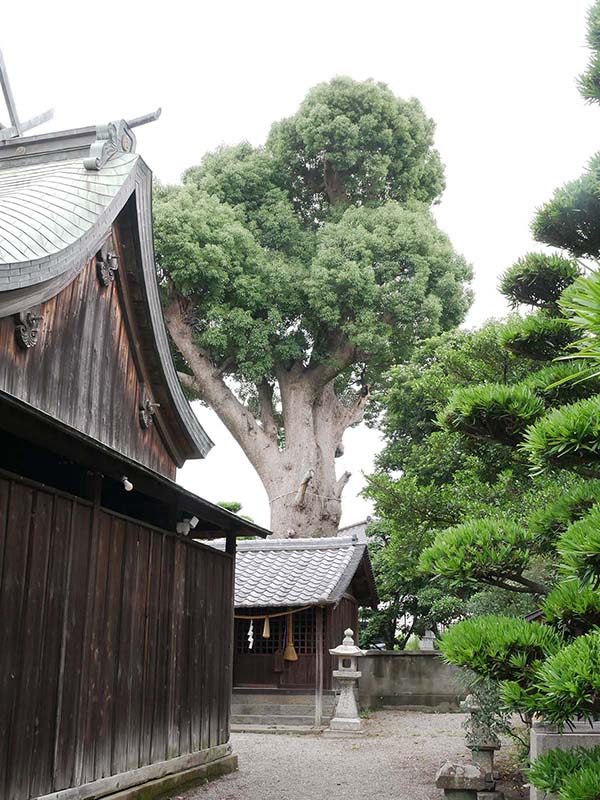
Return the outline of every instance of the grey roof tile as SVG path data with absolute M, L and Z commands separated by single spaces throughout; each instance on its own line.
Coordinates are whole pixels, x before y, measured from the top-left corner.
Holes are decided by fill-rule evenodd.
M 238 542 L 236 562 L 235 607 L 278 606 L 298 606 L 336 602 L 347 589 L 361 560 L 366 554 L 366 542 L 355 536 L 343 536 L 331 538 L 294 539 Z

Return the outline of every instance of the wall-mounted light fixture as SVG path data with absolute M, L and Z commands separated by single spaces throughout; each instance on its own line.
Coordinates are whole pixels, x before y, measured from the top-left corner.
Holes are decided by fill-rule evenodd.
M 189 535 L 191 529 L 195 529 L 199 522 L 199 518 L 195 516 L 190 517 L 192 518 L 186 518 L 176 524 L 176 533 L 184 535 Z
M 126 492 L 130 492 L 132 491 L 134 487 L 133 483 L 129 480 L 127 476 L 122 476 L 121 481 L 123 487 Z

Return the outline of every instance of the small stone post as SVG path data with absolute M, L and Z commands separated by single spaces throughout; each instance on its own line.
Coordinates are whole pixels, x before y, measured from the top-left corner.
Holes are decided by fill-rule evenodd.
M 435 651 L 435 634 L 430 630 L 426 630 L 422 636 L 419 641 L 419 649 L 422 651 Z
M 339 681 L 341 688 L 336 707 L 334 716 L 331 720 L 329 730 L 333 732 L 340 732 L 347 735 L 359 735 L 363 733 L 362 721 L 359 715 L 354 690 L 362 673 L 357 668 L 357 657 L 364 655 L 363 651 L 355 645 L 352 629 L 345 629 L 343 643 L 334 649 L 330 649 L 330 654 L 338 657 L 338 669 L 333 671 L 333 676 Z

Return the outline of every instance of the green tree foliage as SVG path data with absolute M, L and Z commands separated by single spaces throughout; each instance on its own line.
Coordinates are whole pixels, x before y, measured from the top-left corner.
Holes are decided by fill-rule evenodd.
M 568 637 L 579 636 L 594 627 L 600 626 L 600 592 L 576 579 L 569 579 L 561 582 L 551 591 L 545 600 L 543 606 L 544 617 L 548 623 Z
M 590 57 L 587 69 L 579 78 L 578 84 L 581 95 L 589 102 L 596 103 L 600 102 L 600 5 L 596 2 L 590 7 L 587 17 L 587 32 L 586 39 L 588 47 L 590 50 Z
M 589 163 L 585 173 L 579 178 L 556 190 L 551 200 L 538 209 L 532 223 L 532 232 L 535 239 L 551 246 L 563 249 L 578 258 L 596 258 L 600 250 L 600 194 L 598 190 L 600 174 L 600 154 L 593 157 Z
M 529 253 L 515 262 L 510 268 L 503 273 L 500 280 L 500 291 L 509 301 L 513 307 L 523 304 L 543 309 L 557 310 L 558 301 L 563 291 L 581 274 L 581 270 L 576 260 L 567 258 L 554 254 L 549 255 L 544 253 Z
M 213 407 L 239 443 L 261 477 L 271 501 L 272 524 L 279 535 L 335 532 L 341 512 L 340 497 L 347 478 L 338 483 L 333 462 L 345 430 L 362 419 L 371 391 L 391 364 L 408 358 L 417 340 L 454 327 L 462 320 L 472 298 L 466 287 L 472 271 L 436 224 L 430 209 L 444 188 L 442 165 L 433 145 L 434 126 L 416 100 L 400 100 L 383 84 L 341 77 L 313 88 L 293 116 L 274 125 L 263 148 L 246 143 L 217 149 L 185 172 L 183 186 L 156 187 L 154 208 L 156 252 L 165 295 L 167 325 L 183 362 L 182 380 L 189 391 Z M 311 469 L 309 485 L 302 483 Z
M 475 437 L 494 440 L 507 445 L 511 445 L 519 442 L 530 425 L 544 413 L 545 408 L 543 400 L 526 386 L 498 384 L 484 384 L 476 386 L 457 389 L 450 398 L 448 404 L 439 417 L 440 423 L 451 430 Z
M 479 678 L 497 681 L 512 681 L 526 689 L 531 685 L 534 674 L 545 658 L 559 652 L 563 640 L 549 626 L 533 625 L 519 618 L 495 616 L 483 616 L 463 621 L 451 627 L 445 634 L 441 643 L 441 653 L 448 663 L 468 668 Z
M 406 101 L 396 97 L 385 84 L 368 81 L 360 83 L 346 77 L 338 77 L 311 90 L 295 115 L 274 125 L 267 141 L 267 150 L 273 157 L 275 168 L 302 218 L 309 224 L 326 220 L 333 206 L 350 204 L 365 205 L 393 200 L 403 203 L 413 199 L 428 205 L 438 198 L 444 187 L 443 169 L 438 153 L 433 148 L 434 124 L 425 115 L 419 102 L 414 99 Z
M 570 468 L 593 477 L 600 476 L 600 397 L 595 396 L 566 406 L 561 406 L 549 412 L 530 427 L 525 436 L 522 448 L 536 470 L 541 472 L 553 467 Z
M 554 500 L 548 504 L 544 504 L 528 518 L 528 528 L 535 535 L 537 542 L 537 547 L 545 551 L 555 549 L 557 541 L 561 534 L 565 532 L 570 525 L 586 516 L 594 506 L 600 504 L 600 481 L 585 481 L 577 483 L 571 488 L 563 492 Z
M 433 544 L 422 552 L 419 564 L 421 571 L 434 576 L 446 578 L 450 584 L 460 587 L 464 585 L 482 583 L 518 592 L 546 594 L 547 587 L 523 575 L 531 565 L 532 559 L 536 554 L 537 539 L 533 533 L 507 517 L 489 517 L 482 519 L 471 519 L 457 526 L 448 528 L 437 535 Z
M 520 355 L 538 361 L 546 361 L 554 358 L 561 354 L 575 339 L 576 335 L 567 321 L 559 317 L 553 317 L 544 311 L 529 315 L 524 319 L 508 323 L 501 335 L 501 344 L 516 355 Z
M 401 646 L 414 627 L 418 631 L 490 609 L 526 613 L 536 608 L 531 594 L 516 601 L 515 593 L 495 587 L 482 594 L 474 581 L 453 581 L 438 577 L 435 581 L 418 569 L 422 551 L 429 547 L 439 531 L 495 509 L 516 522 L 536 507 L 542 496 L 548 504 L 557 493 L 557 479 L 543 476 L 532 483 L 526 466 L 515 459 L 513 449 L 489 440 L 465 439 L 462 435 L 437 428 L 436 416 L 456 387 L 487 380 L 522 380 L 531 373 L 532 363 L 515 357 L 499 344 L 500 323 L 491 322 L 478 331 L 455 331 L 423 341 L 406 364 L 394 367 L 388 378 L 387 391 L 377 396 L 381 425 L 386 435 L 386 445 L 379 457 L 377 471 L 369 477 L 367 493 L 374 500 L 379 523 L 371 547 L 380 592 L 385 608 L 371 617 L 364 642 L 382 640 L 390 647 Z
M 578 718 L 596 719 L 600 711 L 600 631 L 600 506 L 598 502 L 598 481 L 578 482 L 546 508 L 542 502 L 530 519 L 526 530 L 545 554 L 554 555 L 556 572 L 561 578 L 544 601 L 543 612 L 547 623 L 528 627 L 564 635 L 566 643 L 532 662 L 527 641 L 518 642 L 507 660 L 516 669 L 513 676 L 497 672 L 506 706 L 563 726 Z M 560 394 L 569 377 L 565 374 L 547 390 L 558 393 L 545 396 L 545 410 L 527 430 L 519 452 L 531 462 L 535 473 L 551 474 L 558 468 L 567 473 L 598 475 L 598 440 L 600 432 L 600 402 L 597 382 L 600 360 L 597 338 L 600 331 L 600 299 L 598 273 L 587 278 L 579 277 L 564 290 L 551 313 L 563 313 L 574 336 L 581 337 L 568 353 L 581 364 L 571 382 L 574 388 L 584 386 L 591 396 L 567 396 Z M 600 253 L 600 232 L 598 210 L 600 156 L 595 157 L 583 178 L 557 191 L 552 201 L 539 211 L 534 222 L 534 232 L 541 241 L 563 248 L 573 255 L 597 257 Z M 530 782 L 545 791 L 556 793 L 560 800 L 597 800 L 600 796 L 600 748 L 584 753 L 551 753 L 531 765 Z M 469 652 L 479 650 L 472 658 L 475 668 L 485 673 L 496 666 L 496 647 L 483 640 L 473 647 L 473 633 L 461 622 L 449 632 L 449 661 L 466 665 Z M 598 101 L 598 86 L 600 1 L 590 10 L 588 42 L 593 51 L 590 65 L 580 84 L 586 99 Z M 504 628 L 504 619 L 488 618 L 489 627 Z M 565 342 L 553 341 L 556 356 L 560 355 Z M 505 554 L 504 563 L 514 567 L 513 554 Z M 499 633 L 499 641 L 503 643 L 506 631 Z M 537 391 L 530 381 L 521 383 Z M 530 667 L 525 675 L 521 668 Z
M 586 583 L 592 583 L 597 587 L 600 580 L 600 506 L 595 506 L 584 517 L 567 528 L 560 538 L 557 547 L 563 561 L 565 572 L 576 576 Z

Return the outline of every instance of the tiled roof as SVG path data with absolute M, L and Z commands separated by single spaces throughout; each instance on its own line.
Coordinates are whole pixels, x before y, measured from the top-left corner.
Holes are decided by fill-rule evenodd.
M 359 568 L 368 575 L 367 580 L 372 585 L 372 576 L 365 536 L 356 534 L 327 538 L 283 539 L 240 541 L 237 546 L 235 590 L 235 607 L 277 606 L 286 607 L 336 603 L 348 589 Z M 373 584 L 370 599 L 377 597 Z

